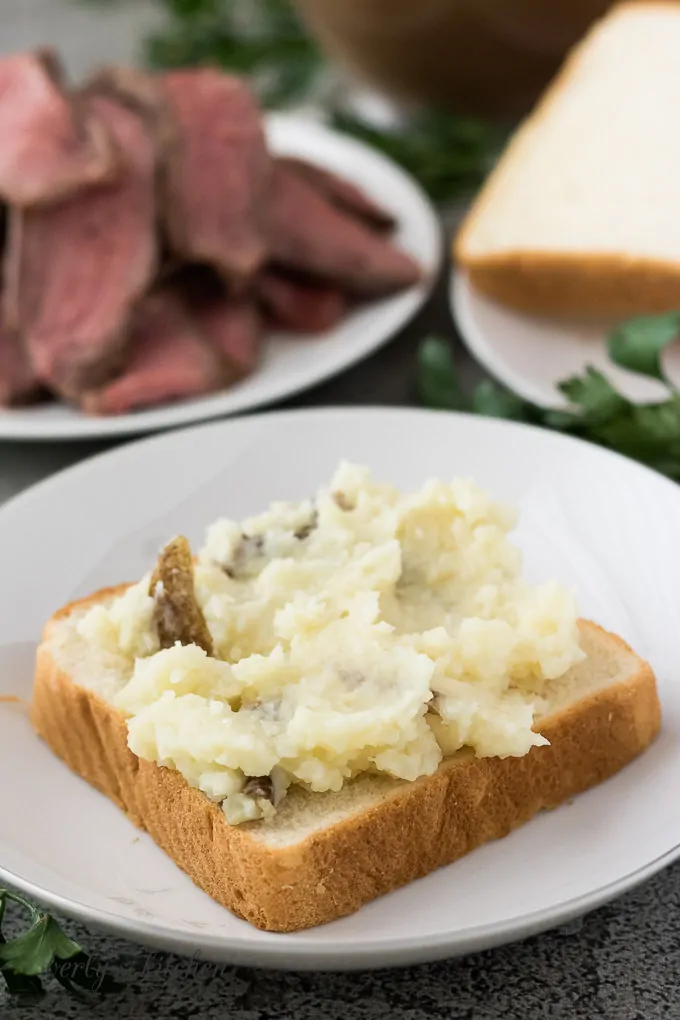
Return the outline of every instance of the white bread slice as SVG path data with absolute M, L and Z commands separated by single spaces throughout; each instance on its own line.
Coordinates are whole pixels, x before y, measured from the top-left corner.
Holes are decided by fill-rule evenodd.
M 590 623 L 581 623 L 581 643 L 588 657 L 563 678 L 549 685 L 550 714 L 542 719 L 540 727 L 551 745 L 534 748 L 523 758 L 479 759 L 464 751 L 444 761 L 435 775 L 408 782 L 367 775 L 347 785 L 340 793 L 316 794 L 293 788 L 273 820 L 229 827 L 220 808 L 176 772 L 139 759 L 128 749 L 126 719 L 107 701 L 128 679 L 118 674 L 115 660 L 106 661 L 77 635 L 76 622 L 94 602 L 107 602 L 124 589 L 110 589 L 60 610 L 48 623 L 38 653 L 31 717 L 35 730 L 70 768 L 114 801 L 211 897 L 258 928 L 281 932 L 312 927 L 352 913 L 371 900 L 459 858 L 488 841 L 502 837 L 540 811 L 554 807 L 619 771 L 649 745 L 660 729 L 661 714 L 653 671 L 620 640 Z
M 626 316 L 680 308 L 680 61 L 680 1 L 645 0 L 618 5 L 592 29 L 571 55 L 537 107 L 515 134 L 475 202 L 455 241 L 454 256 L 479 291 L 506 305 L 526 312 L 554 315 Z

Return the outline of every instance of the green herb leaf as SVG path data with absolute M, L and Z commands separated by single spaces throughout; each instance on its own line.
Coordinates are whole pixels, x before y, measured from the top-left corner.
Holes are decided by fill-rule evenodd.
M 583 376 L 575 376 L 560 383 L 558 388 L 574 406 L 579 408 L 586 418 L 589 424 L 594 424 L 608 419 L 625 411 L 631 405 L 616 390 L 603 374 L 590 365 Z
M 445 202 L 457 196 L 470 194 L 476 190 L 492 166 L 505 138 L 500 129 L 480 120 L 460 117 L 434 110 L 430 110 L 414 116 L 394 131 L 378 129 L 345 112 L 336 112 L 331 115 L 331 126 L 361 139 L 399 163 L 416 178 L 434 201 Z
M 420 346 L 418 353 L 418 365 L 417 388 L 419 397 L 423 404 L 433 409 L 460 410 L 465 409 L 466 402 L 461 390 L 452 350 L 449 343 L 439 337 L 428 337 Z
M 18 894 L 0 888 L 0 927 L 8 899 L 17 902 L 29 915 L 32 923 L 27 931 L 8 942 L 0 932 L 0 971 L 10 994 L 37 1002 L 45 993 L 38 975 L 50 971 L 63 987 L 84 1000 L 91 1001 L 94 994 L 101 996 L 122 991 L 125 987 L 110 975 L 96 966 L 79 945 L 65 935 L 55 920 Z
M 189 20 L 197 17 L 212 16 L 219 14 L 221 0 L 166 0 L 166 4 L 170 13 L 179 18 Z
M 556 411 L 538 408 L 490 381 L 479 383 L 472 400 L 472 410 L 481 415 L 527 422 L 573 434 L 626 455 L 680 481 L 680 393 L 673 392 L 667 401 L 655 404 L 634 405 L 619 393 L 603 373 L 589 367 L 584 374 L 564 381 L 559 387 L 572 404 L 574 410 Z M 465 397 L 460 391 L 452 350 L 448 341 L 433 337 L 422 342 L 419 352 L 418 389 L 422 403 L 432 407 L 466 409 Z
M 20 999 L 27 1004 L 35 1004 L 43 998 L 45 993 L 39 978 L 34 976 L 29 977 L 15 973 L 10 970 L 5 970 L 0 968 L 0 972 L 9 994 Z M 1 929 L 6 906 L 6 894 L 4 890 L 0 890 L 0 947 L 6 945 L 7 941 L 4 936 Z
M 621 396 L 601 373 L 590 373 L 568 382 L 565 389 L 582 407 L 581 412 L 543 412 L 543 422 L 546 426 L 575 433 L 588 440 L 607 447 L 644 464 L 674 479 L 680 479 L 680 394 L 673 394 L 668 400 L 655 404 L 634 405 Z
M 654 405 L 645 405 L 632 407 L 628 415 L 605 423 L 599 428 L 598 433 L 605 442 L 620 452 L 653 466 L 662 462 L 667 465 L 675 463 L 680 469 L 680 397 L 675 396 L 668 401 Z
M 37 976 L 25 976 L 9 970 L 0 969 L 0 976 L 3 980 L 9 995 L 21 999 L 23 1004 L 36 1004 L 44 998 L 45 991 L 40 980 Z M 5 940 L 0 937 L 0 945 L 5 944 Z
M 588 430 L 589 426 L 588 422 L 583 414 L 575 411 L 545 410 L 539 411 L 540 423 L 551 429 L 582 435 Z
M 168 13 L 168 22 L 145 41 L 146 60 L 151 66 L 159 69 L 205 65 L 214 65 L 248 77 L 265 107 L 282 106 L 303 98 L 311 91 L 322 64 L 321 57 L 314 43 L 302 28 L 292 7 L 284 0 L 233 0 L 228 4 L 218 0 L 164 0 Z
M 81 952 L 80 947 L 64 935 L 56 921 L 48 915 L 44 914 L 18 894 L 4 892 L 4 899 L 13 900 L 25 908 L 30 914 L 32 923 L 30 928 L 18 937 L 0 945 L 0 968 L 4 973 L 9 972 L 30 977 L 38 976 L 48 970 L 54 958 L 66 960 Z
M 94 995 L 101 996 L 120 993 L 124 990 L 125 986 L 94 964 L 90 957 L 82 951 L 69 959 L 55 959 L 49 969 L 63 987 L 85 1001 L 91 1001 Z
M 473 410 L 480 415 L 504 419 L 528 422 L 535 420 L 535 414 L 533 408 L 523 400 L 509 391 L 486 379 L 478 385 L 473 396 Z
M 612 333 L 609 339 L 609 354 L 614 363 L 629 370 L 661 380 L 666 382 L 661 361 L 661 356 L 666 347 L 680 338 L 680 312 L 674 312 L 663 315 L 645 316 L 634 318 L 618 326 Z

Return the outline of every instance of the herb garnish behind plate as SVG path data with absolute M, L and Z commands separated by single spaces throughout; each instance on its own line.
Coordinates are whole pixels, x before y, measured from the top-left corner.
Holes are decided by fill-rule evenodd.
M 680 337 L 680 311 L 661 315 L 638 317 L 616 327 L 609 336 L 608 345 L 609 356 L 613 363 L 629 370 L 662 381 L 668 389 L 668 398 L 660 403 L 635 404 L 619 393 L 604 374 L 589 366 L 582 375 L 562 381 L 558 387 L 573 409 L 562 411 L 542 410 L 490 381 L 482 382 L 469 400 L 462 392 L 450 343 L 441 338 L 433 337 L 424 340 L 419 349 L 417 382 L 418 394 L 422 403 L 433 408 L 470 411 L 489 416 L 527 422 L 570 433 L 626 455 L 680 482 L 680 393 L 664 374 L 662 363 L 663 350 Z

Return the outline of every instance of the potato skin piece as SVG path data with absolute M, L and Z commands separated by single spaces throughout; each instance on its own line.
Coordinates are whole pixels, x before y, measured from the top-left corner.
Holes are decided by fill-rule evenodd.
M 183 536 L 178 536 L 165 546 L 161 552 L 150 582 L 149 592 L 155 603 L 155 620 L 162 648 L 171 648 L 178 642 L 183 645 L 195 644 L 202 648 L 209 656 L 214 654 L 212 638 L 201 609 L 196 599 L 194 588 L 194 570 L 191 550 L 188 540 Z

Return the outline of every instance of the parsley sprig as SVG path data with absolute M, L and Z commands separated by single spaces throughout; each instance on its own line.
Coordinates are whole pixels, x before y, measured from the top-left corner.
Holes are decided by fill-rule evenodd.
M 121 991 L 123 986 L 92 965 L 91 959 L 78 944 L 65 935 L 54 918 L 41 910 L 19 894 L 0 888 L 0 974 L 10 995 L 27 1002 L 38 1002 L 45 994 L 41 976 L 51 973 L 62 986 L 80 998 L 87 997 L 87 993 L 105 994 Z M 19 935 L 7 940 L 2 932 L 2 923 L 9 902 L 16 904 L 28 915 L 30 926 Z
M 473 118 L 453 115 L 434 109 L 426 109 L 412 115 L 404 125 L 394 130 L 380 129 L 345 111 L 333 111 L 329 117 L 330 124 L 337 129 L 358 138 L 387 155 L 413 175 L 434 202 L 444 205 L 455 198 L 469 197 L 476 191 L 490 170 L 505 140 L 506 134 L 500 126 Z
M 322 66 L 319 52 L 300 24 L 288 0 L 157 0 L 166 12 L 166 23 L 144 42 L 144 52 L 150 67 L 167 68 L 211 63 L 251 77 L 262 102 L 266 107 L 283 106 L 306 97 L 313 89 Z
M 638 317 L 622 324 L 612 331 L 608 343 L 609 357 L 614 364 L 663 382 L 669 391 L 667 399 L 658 403 L 635 404 L 619 393 L 607 377 L 591 366 L 584 373 L 561 382 L 559 388 L 571 407 L 563 411 L 540 409 L 488 380 L 481 383 L 469 399 L 462 391 L 451 346 L 446 340 L 436 337 L 427 338 L 419 348 L 417 386 L 421 403 L 433 408 L 469 411 L 488 416 L 526 422 L 566 432 L 614 450 L 641 462 L 680 482 L 680 392 L 665 375 L 662 360 L 663 351 L 680 337 L 680 311 L 663 315 Z

